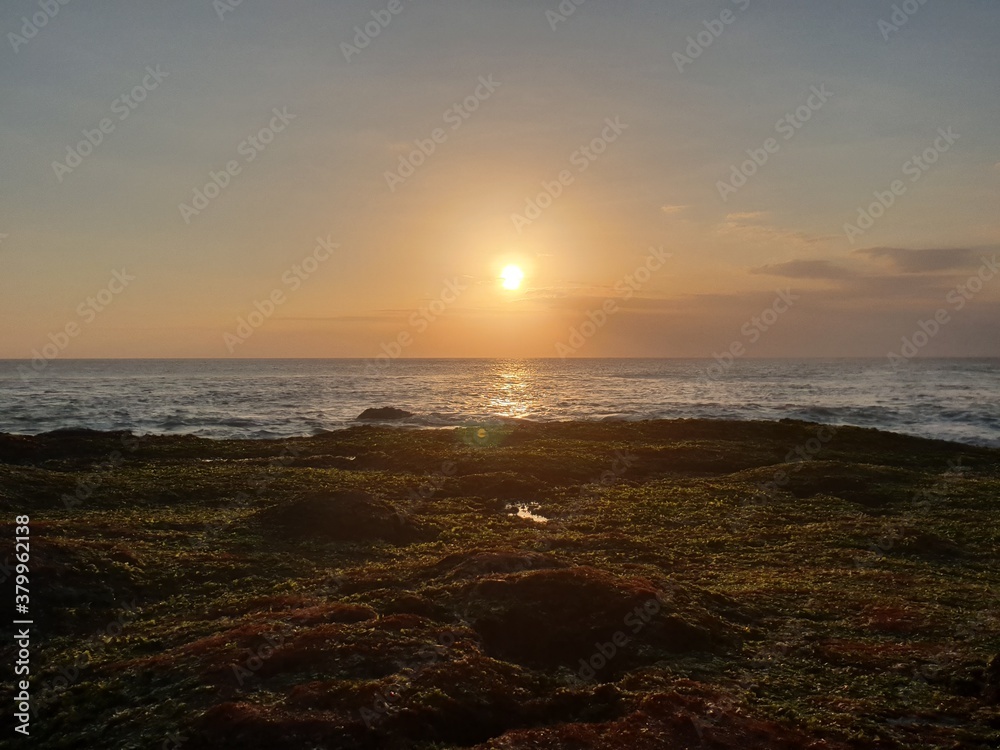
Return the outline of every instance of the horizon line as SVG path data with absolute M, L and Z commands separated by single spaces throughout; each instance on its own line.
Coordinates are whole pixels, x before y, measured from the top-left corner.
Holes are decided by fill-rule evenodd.
M 163 361 L 351 361 L 363 362 L 383 359 L 379 357 L 83 357 L 79 358 L 61 358 L 45 360 L 50 363 L 66 362 Z M 492 357 L 395 357 L 388 362 L 403 361 L 415 362 L 422 361 L 483 361 L 506 360 L 541 361 L 666 361 L 715 361 L 713 356 L 685 357 L 631 356 L 627 357 L 539 357 L 496 356 Z M 862 360 L 876 361 L 886 359 L 885 355 L 876 356 L 864 355 L 842 356 L 788 356 L 758 357 L 744 356 L 738 359 L 745 361 L 807 361 Z M 928 356 L 914 357 L 910 361 L 1000 360 L 1000 354 L 987 355 Z M 34 362 L 33 358 L 0 358 L 0 362 Z

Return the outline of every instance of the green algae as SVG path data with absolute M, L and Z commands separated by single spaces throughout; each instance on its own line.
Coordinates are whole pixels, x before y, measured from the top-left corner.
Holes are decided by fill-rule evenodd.
M 365 426 L 289 441 L 211 441 L 194 438 L 106 435 L 0 436 L 0 506 L 32 517 L 35 741 L 45 747 L 262 747 L 556 747 L 571 740 L 583 747 L 663 747 L 665 742 L 756 742 L 759 747 L 803 747 L 822 738 L 832 747 L 991 747 L 1000 739 L 988 662 L 1000 649 L 1000 452 L 844 427 L 803 460 L 792 452 L 818 435 L 818 426 L 800 423 L 678 422 L 533 424 L 416 431 Z M 651 624 L 632 633 L 628 612 L 657 595 L 666 603 Z M 629 638 L 592 676 L 579 668 L 620 630 Z M 547 524 L 511 516 L 511 503 L 530 503 Z

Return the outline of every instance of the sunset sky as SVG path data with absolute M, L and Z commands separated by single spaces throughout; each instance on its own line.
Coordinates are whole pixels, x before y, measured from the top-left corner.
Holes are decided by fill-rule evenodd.
M 59 357 L 373 357 L 402 339 L 401 356 L 552 357 L 588 319 L 598 320 L 573 356 L 710 357 L 741 341 L 750 356 L 884 356 L 942 308 L 949 316 L 922 354 L 1000 357 L 1000 271 L 989 270 L 1000 247 L 1000 4 L 983 0 L 911 0 L 895 13 L 889 0 L 823 3 L 753 0 L 563 3 L 520 0 L 285 1 L 153 3 L 69 1 L 50 19 L 35 0 L 0 4 L 0 159 L 0 358 L 29 358 L 74 325 Z M 878 192 L 890 206 L 861 234 L 847 232 Z M 751 322 L 780 297 L 793 299 L 766 328 Z M 525 276 L 516 289 L 505 288 L 500 272 L 516 265 Z M 200 201 L 213 174 L 226 186 Z M 733 168 L 756 173 L 733 188 Z M 47 22 L 31 34 L 33 14 Z

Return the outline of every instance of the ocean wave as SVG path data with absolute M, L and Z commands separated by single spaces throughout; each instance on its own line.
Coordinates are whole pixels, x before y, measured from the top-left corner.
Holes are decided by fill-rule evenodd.
M 756 420 L 798 419 L 829 424 L 847 424 L 984 445 L 1000 445 L 1000 367 L 995 363 L 948 361 L 914 362 L 903 376 L 865 361 L 741 362 L 738 376 L 703 384 L 698 361 L 567 360 L 487 361 L 394 361 L 392 375 L 366 374 L 362 363 L 347 361 L 167 361 L 52 362 L 50 379 L 23 383 L 10 364 L 0 363 L 0 431 L 29 434 L 60 428 L 130 429 L 139 434 L 189 434 L 218 438 L 267 438 L 303 436 L 355 426 L 354 418 L 371 406 L 391 404 L 412 414 L 395 425 L 407 428 L 577 420 L 604 421 L 692 418 Z

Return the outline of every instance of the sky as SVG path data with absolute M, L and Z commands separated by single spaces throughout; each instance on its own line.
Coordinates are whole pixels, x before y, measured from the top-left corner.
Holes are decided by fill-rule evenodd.
M 366 2 L 191 0 L 181 3 L 2 0 L 0 9 L 0 357 L 693 357 L 1000 356 L 1000 222 L 1000 53 L 1000 4 L 989 0 L 793 2 L 786 0 L 641 1 L 385 0 Z M 525 273 L 518 289 L 504 289 L 500 272 L 513 264 Z

